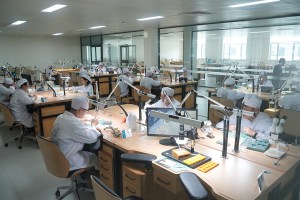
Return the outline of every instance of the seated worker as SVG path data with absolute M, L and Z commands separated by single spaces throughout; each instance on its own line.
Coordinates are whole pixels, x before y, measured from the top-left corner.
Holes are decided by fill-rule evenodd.
M 285 64 L 285 60 L 284 58 L 280 58 L 278 64 L 274 66 L 273 72 L 273 76 L 275 76 L 275 79 L 273 81 L 274 89 L 278 89 L 281 87 L 281 83 L 282 81 L 278 78 L 281 78 L 283 73 L 282 72 L 282 66 L 286 65 Z
M 132 84 L 133 84 L 134 80 L 131 77 L 130 70 L 129 72 L 128 68 L 123 68 L 123 74 L 119 76 L 118 80 L 119 80 L 121 79 L 120 83 L 119 84 L 120 89 L 121 93 L 120 97 L 123 97 L 128 96 L 129 92 L 128 85 L 124 82 L 125 81 L 129 83 Z M 123 82 L 122 80 L 123 80 L 124 80 Z
M 99 62 L 98 66 L 98 70 L 99 74 L 105 74 L 107 70 L 105 66 L 104 67 L 104 63 L 100 62 Z
M 235 90 L 234 89 L 235 80 L 233 78 L 229 77 L 224 82 L 224 87 L 219 88 L 217 91 L 217 97 L 219 97 L 233 100 L 235 105 L 236 105 L 236 101 L 243 98 L 245 95 L 245 93 L 241 92 L 239 92 Z
M 82 77 L 85 75 L 88 75 L 88 71 L 85 69 L 83 65 L 82 64 L 79 72 L 79 76 Z
M 278 104 L 281 108 L 288 109 L 296 111 L 300 111 L 300 84 L 298 81 L 298 84 L 296 86 L 296 93 L 292 95 L 288 95 L 284 96 L 279 99 Z
M 80 86 L 74 87 L 74 90 L 79 91 L 81 93 L 88 94 L 86 95 L 90 96 L 94 94 L 93 89 L 92 82 L 91 78 L 87 75 L 83 75 L 81 78 L 81 81 L 82 85 Z
M 0 86 L 0 103 L 2 103 L 7 106 L 9 107 L 10 98 L 11 96 L 15 91 L 15 86 L 14 81 L 10 78 L 5 78 L 3 83 Z
M 149 107 L 162 108 L 173 108 L 170 102 L 166 96 L 168 96 L 172 102 L 175 108 L 178 108 L 180 104 L 174 97 L 173 99 L 174 91 L 172 88 L 167 87 L 163 87 L 161 91 L 161 99 L 157 102 L 153 104 L 149 105 L 145 105 L 145 109 Z
M 191 73 L 189 73 L 186 67 L 184 67 L 182 68 L 183 72 L 180 76 L 180 77 L 184 77 L 187 78 L 188 81 L 192 81 L 193 79 L 193 75 L 192 77 Z
M 267 73 L 265 72 L 261 72 L 259 78 L 259 85 L 262 86 L 268 86 L 273 87 L 273 85 L 271 81 L 269 79 L 268 81 Z M 258 80 L 256 80 L 258 79 L 254 80 L 254 86 L 257 87 Z M 252 87 L 252 83 L 251 80 L 248 84 L 249 87 Z
M 95 166 L 96 169 L 98 169 L 98 160 L 97 155 L 91 152 L 85 151 L 82 150 L 85 144 L 90 144 L 98 142 L 98 139 L 101 134 L 95 127 L 100 121 L 97 119 L 92 119 L 91 126 L 84 124 L 81 120 L 86 113 L 89 107 L 89 102 L 88 98 L 81 96 L 77 96 L 72 99 L 71 106 L 71 111 L 66 111 L 62 114 L 57 117 L 54 123 L 51 136 L 51 141 L 58 145 L 58 146 L 61 151 L 66 157 L 69 162 L 70 166 L 70 172 L 77 169 Z
M 153 76 L 154 74 L 152 70 L 148 70 L 146 73 L 144 79 L 143 77 L 140 83 L 140 86 L 143 86 L 147 88 L 151 91 L 152 86 L 160 86 L 161 84 L 161 82 L 156 80 L 154 80 Z
M 30 109 L 31 106 L 31 109 L 34 103 L 34 99 L 36 99 L 36 93 L 32 96 L 30 96 L 28 92 L 29 88 L 29 84 L 27 80 L 25 79 L 20 79 L 16 84 L 17 88 L 13 94 L 10 100 L 10 106 L 12 113 L 15 118 L 15 121 L 18 121 L 22 123 L 25 127 L 30 129 L 32 132 L 34 128 L 34 124 L 32 116 L 32 112 Z
M 252 116 L 243 115 L 241 122 L 241 132 L 243 132 L 247 134 L 252 137 L 256 138 L 265 139 L 269 139 L 270 128 L 272 125 L 272 120 L 266 113 L 260 112 L 259 112 L 262 102 L 262 100 L 257 96 L 253 94 L 246 94 L 243 101 L 244 107 L 243 105 L 243 110 L 244 110 L 256 113 Z M 236 126 L 236 114 L 234 114 L 230 116 L 229 121 L 229 127 L 231 131 L 235 130 Z M 220 122 L 215 126 L 218 128 L 223 128 L 223 122 L 224 121 Z

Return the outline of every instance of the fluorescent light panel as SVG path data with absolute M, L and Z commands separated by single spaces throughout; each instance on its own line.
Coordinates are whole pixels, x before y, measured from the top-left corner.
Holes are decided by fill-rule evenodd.
M 19 25 L 25 23 L 27 21 L 17 21 L 13 23 L 10 25 L 16 26 L 14 25 Z
M 103 28 L 107 26 L 95 26 L 93 27 L 88 28 L 90 29 L 94 29 Z
M 145 18 L 136 19 L 139 21 L 144 21 L 156 19 L 164 18 L 164 16 L 155 16 L 151 17 Z
M 259 31 L 255 32 L 249 32 L 252 34 L 265 33 L 269 33 L 271 31 Z
M 58 10 L 67 6 L 68 5 L 56 4 L 52 6 L 41 11 L 42 12 L 52 12 Z
M 250 6 L 260 4 L 270 3 L 279 1 L 281 0 L 264 0 L 260 1 L 256 1 L 247 3 L 239 4 L 238 4 L 227 6 L 232 8 L 241 7 Z
M 64 33 L 55 33 L 51 35 L 55 36 L 64 35 L 62 34 Z

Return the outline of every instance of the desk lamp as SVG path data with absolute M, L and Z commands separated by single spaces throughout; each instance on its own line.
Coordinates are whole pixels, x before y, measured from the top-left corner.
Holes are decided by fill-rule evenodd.
M 117 83 L 112 91 L 108 97 L 105 101 L 104 103 L 109 100 L 115 90 L 119 85 L 121 81 L 123 82 L 135 90 L 136 90 L 139 96 L 139 120 L 142 120 L 142 114 L 141 109 L 142 111 L 140 97 L 142 95 L 147 96 L 151 98 L 155 98 L 157 96 L 150 93 L 147 93 L 132 85 L 132 84 L 121 78 L 119 78 L 119 81 L 118 79 Z M 117 101 L 116 103 L 118 104 Z

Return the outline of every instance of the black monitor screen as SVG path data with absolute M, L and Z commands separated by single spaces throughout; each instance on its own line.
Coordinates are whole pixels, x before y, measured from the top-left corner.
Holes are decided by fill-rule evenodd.
M 176 115 L 174 109 L 172 108 L 147 108 L 146 113 L 147 131 L 147 135 L 150 136 L 163 136 L 167 137 L 174 136 L 178 136 L 179 134 L 179 128 L 180 124 L 179 123 L 166 120 L 150 116 L 150 111 L 157 111 L 170 114 L 171 115 Z M 181 109 L 177 109 L 177 113 L 181 113 L 181 116 L 193 118 L 191 119 L 197 119 L 197 113 L 198 115 L 197 109 L 193 109 L 179 108 Z M 191 127 L 185 124 L 184 129 L 187 131 L 191 129 Z M 187 115 L 186 113 L 188 113 L 188 117 Z

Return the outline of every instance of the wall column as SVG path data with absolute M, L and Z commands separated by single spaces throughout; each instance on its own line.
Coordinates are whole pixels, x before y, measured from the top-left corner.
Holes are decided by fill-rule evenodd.
M 144 65 L 147 67 L 151 67 L 158 66 L 158 29 L 150 28 L 152 29 L 145 29 L 144 32 Z

